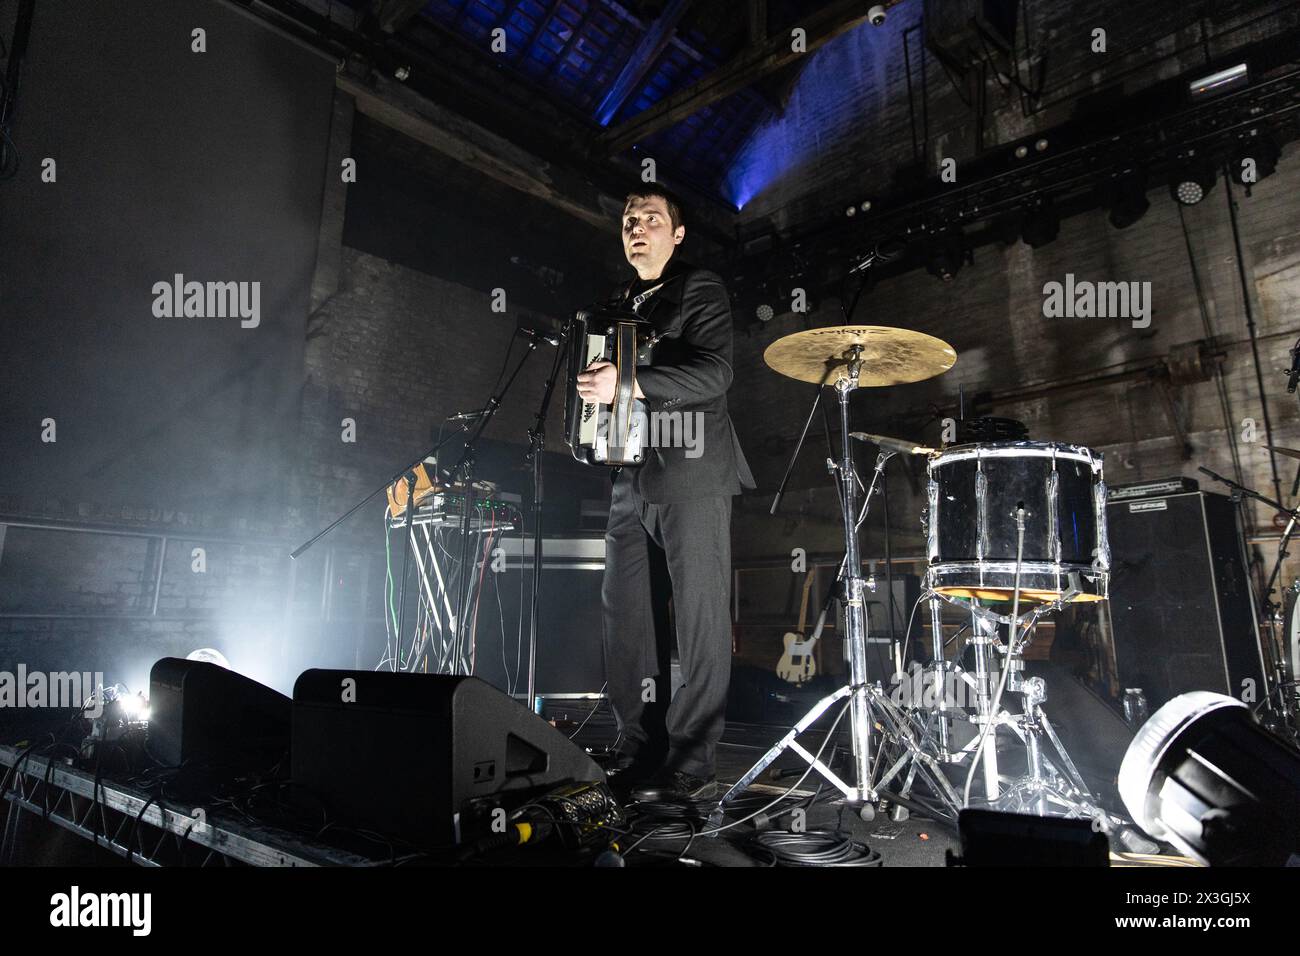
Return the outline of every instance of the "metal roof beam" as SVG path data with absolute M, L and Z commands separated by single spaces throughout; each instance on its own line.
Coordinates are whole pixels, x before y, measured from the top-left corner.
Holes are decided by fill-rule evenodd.
M 742 53 L 692 86 L 671 95 L 602 135 L 599 142 L 608 155 L 617 154 L 634 144 L 753 84 L 757 80 L 799 60 L 833 39 L 855 28 L 867 20 L 866 5 L 860 0 L 836 0 L 792 27 L 802 27 L 807 33 L 803 50 L 793 51 L 790 31 L 776 33 L 763 42 Z M 902 0 L 886 0 L 883 6 L 892 6 Z
M 626 101 L 641 85 L 649 71 L 672 40 L 677 26 L 690 5 L 689 0 L 672 0 L 659 18 L 649 27 L 612 86 L 596 110 L 596 119 L 603 126 L 607 125 Z

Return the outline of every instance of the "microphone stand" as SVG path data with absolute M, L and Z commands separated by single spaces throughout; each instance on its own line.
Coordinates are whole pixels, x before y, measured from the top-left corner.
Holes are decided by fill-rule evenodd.
M 805 421 L 795 448 L 788 463 L 769 510 L 769 515 L 775 515 L 778 511 L 794 467 L 798 460 L 812 421 L 820 405 L 822 394 L 825 386 L 825 382 L 818 384 L 818 389 Z M 828 456 L 828 467 L 831 460 Z
M 570 318 L 563 327 L 556 348 L 556 354 L 532 428 L 528 430 L 529 448 L 525 457 L 532 466 L 533 488 L 533 552 L 532 585 L 529 615 L 529 634 L 527 690 L 528 707 L 535 712 L 541 712 L 536 705 L 535 689 L 539 599 L 543 549 L 542 529 L 544 494 L 543 471 L 543 454 L 545 446 L 545 421 L 559 373 L 565 357 L 564 345 L 571 337 L 574 319 Z
M 1286 549 L 1289 542 L 1295 531 L 1296 522 L 1300 517 L 1300 509 L 1290 509 L 1270 498 L 1203 467 L 1198 467 L 1199 471 L 1228 486 L 1232 491 L 1231 497 L 1235 503 L 1244 498 L 1251 498 L 1266 504 L 1282 515 L 1287 516 L 1289 520 L 1280 540 L 1278 554 L 1271 574 L 1267 581 L 1263 596 L 1263 610 L 1271 614 L 1275 606 L 1271 597 L 1284 560 L 1289 554 Z
M 1287 548 L 1296 529 L 1297 521 L 1300 517 L 1300 509 L 1289 509 L 1278 502 L 1204 467 L 1198 467 L 1199 471 L 1228 486 L 1234 503 L 1239 503 L 1242 498 L 1252 498 L 1265 504 L 1289 519 L 1279 541 L 1278 552 L 1272 571 L 1265 586 L 1261 601 L 1261 609 L 1269 626 L 1269 633 L 1273 633 L 1272 627 L 1278 607 L 1272 600 L 1273 590 L 1283 564 L 1289 554 Z M 1269 659 L 1267 663 L 1272 673 L 1274 686 L 1284 695 L 1284 672 L 1277 657 L 1278 648 L 1274 637 L 1267 641 Z M 1283 695 L 1281 716 L 1289 721 L 1289 711 Z M 1272 708 L 1272 691 L 1266 698 Z
M 413 543 L 415 468 L 434 456 L 456 437 L 474 426 L 467 422 L 460 433 L 454 432 L 404 465 L 333 521 L 291 552 L 289 558 L 296 560 L 323 538 L 334 530 L 378 495 L 400 480 L 407 480 L 406 523 L 405 549 L 403 557 L 402 578 L 399 593 L 398 653 L 405 624 L 405 592 Z M 472 469 L 473 448 L 520 369 L 541 340 L 534 337 L 529 344 L 529 351 L 525 353 L 504 387 L 479 414 L 476 420 L 478 426 L 473 436 L 466 441 L 461 457 L 452 470 L 439 475 L 452 479 L 455 473 L 467 465 Z M 462 513 L 462 535 L 468 534 L 468 512 L 472 505 L 472 487 L 467 480 L 465 499 L 466 506 Z M 461 593 L 458 587 L 456 631 L 458 642 L 460 634 Z M 468 539 L 465 535 L 462 539 L 462 563 L 464 560 Z M 397 670 L 397 653 L 393 658 L 393 670 Z
M 460 567 L 462 578 L 457 583 L 457 596 L 455 612 L 455 636 L 458 654 L 463 654 L 465 613 L 469 590 L 473 585 L 472 569 L 467 566 L 469 549 L 470 525 L 474 503 L 473 474 L 475 462 L 475 446 L 491 421 L 521 370 L 543 339 L 533 334 L 528 340 L 528 347 L 497 394 L 491 397 L 477 420 L 472 434 L 466 439 L 460 455 L 453 467 L 446 472 L 447 479 L 454 484 L 459 475 L 464 488 L 461 529 Z M 515 336 L 522 330 L 516 329 Z

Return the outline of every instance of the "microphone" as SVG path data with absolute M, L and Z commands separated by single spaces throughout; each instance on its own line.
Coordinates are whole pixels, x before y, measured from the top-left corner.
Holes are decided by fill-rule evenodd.
M 519 333 L 537 342 L 544 342 L 547 344 L 558 347 L 560 343 L 560 339 L 559 335 L 552 333 L 548 333 L 522 327 L 515 330 Z
M 936 449 L 885 436 L 861 432 L 850 432 L 850 437 L 862 441 L 874 444 L 885 451 L 914 455 L 928 455 L 936 453 Z

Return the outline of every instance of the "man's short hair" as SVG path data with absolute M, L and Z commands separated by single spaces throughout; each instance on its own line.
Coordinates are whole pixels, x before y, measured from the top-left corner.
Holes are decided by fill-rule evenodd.
M 657 197 L 664 200 L 673 230 L 685 224 L 680 203 L 676 196 L 669 190 L 655 183 L 647 183 L 632 190 L 626 195 L 624 210 L 624 215 L 634 199 L 646 200 Z

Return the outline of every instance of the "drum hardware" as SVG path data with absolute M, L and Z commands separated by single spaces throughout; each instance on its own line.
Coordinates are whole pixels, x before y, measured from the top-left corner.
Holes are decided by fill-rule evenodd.
M 1042 678 L 1024 678 L 1023 650 L 1032 642 L 1038 620 L 1079 599 L 1102 599 L 1109 559 L 1104 526 L 1105 493 L 1099 465 L 1085 448 L 1020 443 L 1002 448 L 1001 457 L 1028 455 L 1032 466 L 994 477 L 1011 495 L 1040 488 L 1042 506 L 1029 506 L 1017 497 L 1014 509 L 992 507 L 988 476 L 973 471 L 964 476 L 963 491 L 979 503 L 965 512 L 974 518 L 975 532 L 957 540 L 976 549 L 975 560 L 961 572 L 942 566 L 942 548 L 954 538 L 939 534 L 940 551 L 927 576 L 934 650 L 933 666 L 937 680 L 960 679 L 974 694 L 973 706 L 966 708 L 938 693 L 935 707 L 911 707 L 902 726 L 916 728 L 915 740 L 899 738 L 884 727 L 884 744 L 901 753 L 875 787 L 882 792 L 910 761 L 908 775 L 901 780 L 901 796 L 907 801 L 923 754 L 941 771 L 942 765 L 967 766 L 965 785 L 958 796 L 945 778 L 941 785 L 925 778 L 941 812 L 952 819 L 971 802 L 970 789 L 976 773 L 981 769 L 985 803 L 997 808 L 1095 819 L 1105 832 L 1125 826 L 1126 820 L 1101 810 L 1043 709 L 1048 691 Z M 989 607 L 977 593 L 988 584 L 989 568 L 977 566 L 992 550 L 991 524 L 1006 516 L 1015 528 L 1015 545 L 1008 576 L 996 581 L 995 595 L 1012 601 L 1008 615 Z M 945 657 L 941 610 L 944 603 L 963 609 L 970 619 L 971 672 Z M 1080 539 L 1070 552 L 1060 544 L 1063 511 L 1077 529 L 1083 501 L 1100 517 L 1083 540 L 1094 541 L 1092 563 L 1062 561 L 1083 556 Z M 1013 779 L 1002 776 L 996 744 L 998 727 L 1013 732 L 1025 750 L 1025 773 Z M 1025 594 L 1024 578 L 1041 583 L 1041 574 L 1025 554 L 1027 532 L 1039 534 L 1035 549 L 1049 542 L 1054 587 Z M 952 725 L 961 720 L 978 730 L 965 745 L 955 749 L 951 736 Z M 939 514 L 932 480 L 926 523 L 934 546 Z M 1006 691 L 1022 698 L 1019 714 L 1001 705 Z M 958 449 L 969 460 L 982 462 L 985 452 L 997 449 Z M 1078 461 L 1082 467 L 1066 467 L 1063 481 L 1060 460 Z M 951 513 L 956 493 L 942 498 Z M 954 448 L 931 457 L 932 477 L 935 463 Z M 1008 641 L 998 636 L 1001 627 L 1007 627 Z M 1069 494 L 1077 501 L 1074 509 L 1067 508 Z M 1022 597 L 1032 605 L 1022 614 Z
M 917 779 L 924 779 L 936 804 L 929 809 L 952 822 L 970 800 L 950 784 L 941 765 L 968 765 L 968 781 L 978 765 L 982 772 L 986 803 L 999 808 L 1093 818 L 1105 832 L 1127 825 L 1122 818 L 1103 811 L 1086 785 L 1043 709 L 1047 688 L 1042 678 L 1023 678 L 1023 649 L 1031 642 L 1037 620 L 1071 602 L 1075 596 L 1067 591 L 1055 602 L 1031 608 L 1016 619 L 1016 648 L 1007 663 L 1007 645 L 997 636 L 1000 625 L 1009 625 L 1013 618 L 978 604 L 930 592 L 921 597 L 930 601 L 933 633 L 942 634 L 940 611 L 943 602 L 970 612 L 972 635 L 969 640 L 975 656 L 974 670 L 967 671 L 954 661 L 936 660 L 931 664 L 937 689 L 934 706 L 899 707 L 886 699 L 879 710 L 892 718 L 877 725 L 882 737 L 882 752 L 890 746 L 899 755 L 873 786 L 886 800 L 894 794 L 888 789 L 895 780 L 901 782 L 896 794 L 905 802 L 919 802 L 912 790 Z M 995 731 L 1000 727 L 1014 733 L 1024 748 L 1026 772 L 1018 778 L 1004 778 L 998 762 Z M 971 690 L 974 700 L 971 713 L 947 698 L 948 674 Z M 949 733 L 954 722 L 970 724 L 977 732 L 963 747 L 952 749 Z M 1003 673 L 1007 674 L 1005 689 L 1022 697 L 1021 714 L 1013 713 L 1001 706 L 998 691 Z
M 779 373 L 820 386 L 772 507 L 774 512 L 820 402 L 823 387 L 832 382 L 838 401 L 841 432 L 840 459 L 830 463 L 839 488 L 845 553 L 842 569 L 846 651 L 850 673 L 849 683 L 819 701 L 726 792 L 709 818 L 711 827 L 720 827 L 726 807 L 749 787 L 787 749 L 795 753 L 854 804 L 859 804 L 865 820 L 874 817 L 877 794 L 873 784 L 871 735 L 874 714 L 885 728 L 914 753 L 921 753 L 920 741 L 908 731 L 906 716 L 890 702 L 879 685 L 868 680 L 866 649 L 865 589 L 857 530 L 869 513 L 871 490 L 864 496 L 860 515 L 857 506 L 858 477 L 854 467 L 849 420 L 849 395 L 858 388 L 919 381 L 946 371 L 957 360 L 955 351 L 939 339 L 913 331 L 872 326 L 844 327 L 805 330 L 777 340 L 765 351 L 764 360 Z M 804 748 L 797 738 L 837 702 L 848 697 L 853 783 L 845 782 L 815 754 Z M 879 477 L 891 453 L 882 452 L 875 467 Z M 933 761 L 917 761 L 927 774 Z M 942 773 L 931 783 L 942 790 Z
M 890 452 L 914 455 L 928 455 L 935 454 L 940 450 L 924 446 L 920 446 L 908 441 L 875 434 L 860 432 L 851 432 L 850 437 L 876 445 L 882 449 Z

